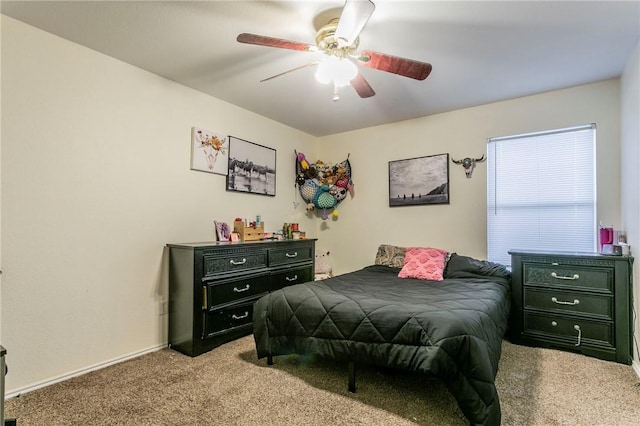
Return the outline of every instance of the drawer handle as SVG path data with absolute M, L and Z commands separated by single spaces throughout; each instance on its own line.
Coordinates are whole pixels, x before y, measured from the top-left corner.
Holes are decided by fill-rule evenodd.
M 246 291 L 250 289 L 250 285 L 248 284 L 243 288 L 239 289 L 236 287 L 233 288 L 233 291 L 237 293 L 240 293 Z
M 578 332 L 577 339 L 577 343 L 574 345 L 576 346 L 580 346 L 581 342 L 581 329 L 579 325 L 574 325 L 574 329 Z
M 237 320 L 247 318 L 249 316 L 249 312 L 247 311 L 246 310 L 244 314 L 239 316 L 235 314 L 232 315 L 232 319 Z
M 290 278 L 291 277 L 285 277 L 286 280 L 290 282 L 292 281 L 296 281 L 298 278 L 297 274 L 296 276 L 295 274 L 294 276 Z
M 577 343 L 573 346 L 580 346 L 581 342 L 581 330 L 580 326 L 576 324 L 573 328 L 578 332 L 577 339 Z M 551 324 L 554 328 L 555 327 L 558 325 L 556 321 L 552 321 Z
M 232 259 L 230 260 L 230 264 L 235 265 L 242 265 L 246 263 L 247 259 L 245 258 L 243 258 L 243 260 L 239 262 L 237 262 Z
M 557 272 L 552 272 L 551 275 L 553 278 L 565 280 L 575 280 L 579 279 L 579 275 L 578 274 L 574 274 L 572 277 L 568 276 L 560 276 L 555 273 Z
M 208 307 L 208 295 L 207 288 L 208 287 L 204 286 L 202 288 L 202 310 L 206 310 Z
M 294 254 L 289 254 L 288 252 L 284 255 L 286 255 L 286 257 L 290 258 L 294 258 L 298 256 L 298 253 L 296 252 L 292 253 Z
M 551 300 L 554 303 L 562 305 L 577 305 L 580 303 L 579 299 L 574 299 L 574 301 L 573 302 L 563 301 L 559 301 L 556 297 L 552 297 Z

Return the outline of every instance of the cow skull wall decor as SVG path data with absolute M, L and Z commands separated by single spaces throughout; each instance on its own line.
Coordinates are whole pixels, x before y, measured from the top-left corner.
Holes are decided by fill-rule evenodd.
M 467 157 L 461 160 L 456 160 L 452 158 L 452 162 L 456 164 L 464 166 L 465 173 L 467 178 L 471 178 L 473 170 L 475 167 L 476 162 L 482 162 L 486 160 L 484 154 L 479 158 L 473 158 Z

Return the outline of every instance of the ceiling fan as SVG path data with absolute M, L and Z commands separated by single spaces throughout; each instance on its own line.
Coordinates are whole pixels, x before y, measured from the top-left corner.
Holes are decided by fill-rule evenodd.
M 358 70 L 354 61 L 363 66 L 403 76 L 417 80 L 423 80 L 428 77 L 432 69 L 431 64 L 414 60 L 366 50 L 357 52 L 359 44 L 359 35 L 375 9 L 374 3 L 369 0 L 346 0 L 341 16 L 331 20 L 317 31 L 316 38 L 316 45 L 248 33 L 242 33 L 237 36 L 237 41 L 241 43 L 307 52 L 321 52 L 326 56 L 320 61 L 316 61 L 300 66 L 261 80 L 263 82 L 306 67 L 318 65 L 316 79 L 324 83 L 334 82 L 334 101 L 339 100 L 338 88 L 350 84 L 361 98 L 367 98 L 375 95 L 375 92 L 364 77 Z

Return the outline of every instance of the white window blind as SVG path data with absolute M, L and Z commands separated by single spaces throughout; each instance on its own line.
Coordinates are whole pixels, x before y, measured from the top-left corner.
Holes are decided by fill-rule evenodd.
M 488 260 L 510 265 L 509 250 L 562 250 L 592 252 L 596 250 L 595 142 L 596 131 L 595 124 L 583 126 L 521 135 L 491 138 L 488 142 L 488 185 L 487 192 Z

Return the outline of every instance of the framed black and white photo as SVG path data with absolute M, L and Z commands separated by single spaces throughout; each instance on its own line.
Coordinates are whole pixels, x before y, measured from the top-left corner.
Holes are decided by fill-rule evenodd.
M 226 187 L 227 191 L 233 191 L 272 196 L 275 196 L 276 190 L 276 150 L 271 148 L 231 136 L 229 136 L 229 144 L 228 171 L 226 183 Z
M 449 204 L 449 153 L 401 160 L 389 161 L 389 207 L 433 204 Z

